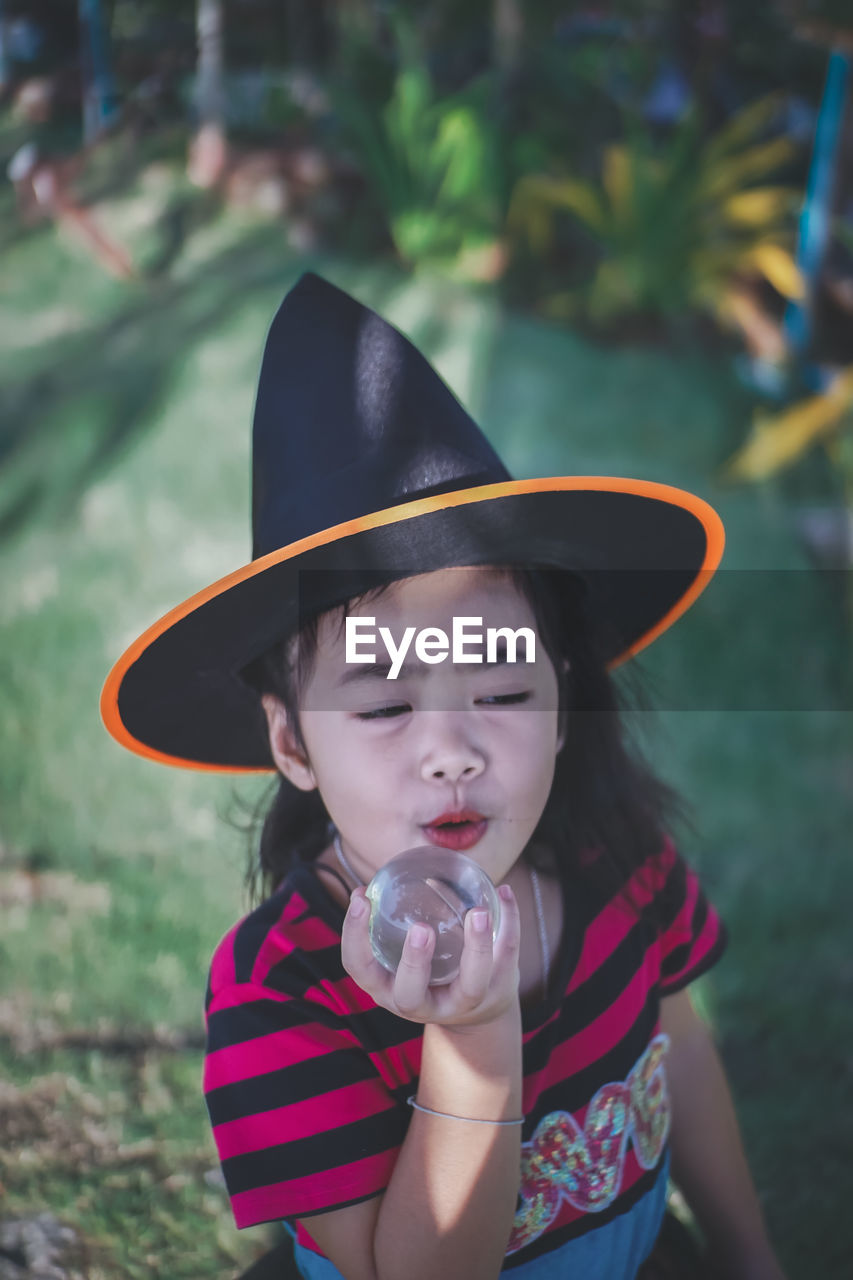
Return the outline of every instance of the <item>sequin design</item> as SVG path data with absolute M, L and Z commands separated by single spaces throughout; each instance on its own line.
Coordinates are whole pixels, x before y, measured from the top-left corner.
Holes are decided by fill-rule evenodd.
M 655 1167 L 663 1151 L 670 1128 L 670 1109 L 663 1060 L 670 1043 L 666 1034 L 655 1035 L 625 1081 L 602 1085 L 588 1106 L 583 1130 L 570 1112 L 553 1111 L 540 1121 L 531 1140 L 522 1146 L 520 1198 L 507 1253 L 512 1254 L 541 1235 L 555 1218 L 564 1200 L 583 1212 L 600 1212 L 613 1202 L 619 1192 L 628 1140 L 632 1138 L 636 1159 L 644 1170 Z

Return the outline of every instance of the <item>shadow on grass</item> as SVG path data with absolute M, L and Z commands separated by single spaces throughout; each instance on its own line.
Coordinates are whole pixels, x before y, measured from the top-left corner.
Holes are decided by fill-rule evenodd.
M 182 174 L 189 140 L 188 131 L 182 127 L 173 127 L 145 133 L 123 125 L 88 147 L 83 147 L 76 128 L 49 126 L 10 126 L 8 121 L 0 123 L 0 168 L 5 170 L 17 150 L 25 145 L 35 146 L 39 160 L 53 167 L 62 175 L 77 204 L 92 211 L 96 215 L 99 202 L 121 196 L 131 190 L 147 167 L 156 163 L 172 164 Z M 0 188 L 0 257 L 13 252 L 25 242 L 54 229 L 55 223 L 50 213 L 43 209 L 27 218 L 11 181 Z
M 83 331 L 46 341 L 40 349 L 40 368 L 19 378 L 7 377 L 0 408 L 0 466 L 6 475 L 0 493 L 0 537 L 9 538 L 50 513 L 67 514 L 91 483 L 114 464 L 128 444 L 155 421 L 154 409 L 161 402 L 174 370 L 196 343 L 219 326 L 232 308 L 243 305 L 254 289 L 268 286 L 277 269 L 284 275 L 290 266 L 282 252 L 280 228 L 262 228 L 204 265 L 192 279 L 180 282 L 156 279 L 130 296 L 126 307 Z M 159 268 L 164 270 L 183 242 L 184 229 L 177 225 Z
M 0 538 L 11 540 L 39 520 L 67 516 L 91 484 L 114 466 L 132 441 L 156 422 L 156 408 L 163 402 L 173 374 L 199 341 L 217 330 L 235 309 L 244 307 L 255 292 L 267 292 L 278 274 L 285 283 L 298 271 L 317 265 L 303 256 L 296 260 L 284 246 L 279 223 L 256 228 L 214 257 L 204 261 L 190 279 L 176 281 L 162 276 L 182 248 L 189 234 L 216 212 L 209 201 L 190 198 L 176 201 L 168 216 L 173 221 L 157 263 L 149 264 L 149 280 L 130 294 L 125 308 L 82 331 L 45 341 L 39 349 L 39 369 L 7 377 L 0 404 Z M 390 280 L 373 293 L 386 294 L 396 286 Z
M 150 280 L 156 280 L 166 275 L 194 232 L 199 230 L 212 221 L 221 210 L 221 202 L 217 193 L 206 191 L 194 191 L 176 196 L 169 203 L 158 220 L 159 247 L 144 265 L 143 273 Z

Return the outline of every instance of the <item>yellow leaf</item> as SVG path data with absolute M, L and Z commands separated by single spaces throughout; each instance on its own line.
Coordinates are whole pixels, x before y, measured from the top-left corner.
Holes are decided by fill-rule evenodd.
M 530 248 L 536 254 L 542 255 L 549 250 L 553 242 L 553 221 L 549 210 L 538 204 L 532 204 L 523 211 L 523 219 L 518 216 L 509 220 L 509 226 L 511 230 L 519 230 L 523 228 L 526 233 Z
M 602 168 L 602 182 L 614 211 L 625 209 L 630 204 L 631 181 L 629 156 L 626 147 L 613 145 L 604 149 Z
M 796 153 L 795 145 L 787 137 L 778 137 L 745 150 L 729 158 L 707 165 L 701 185 L 702 192 L 705 198 L 720 199 L 748 183 L 763 177 L 790 161 Z
M 752 268 L 760 272 L 777 291 L 785 297 L 796 300 L 801 299 L 805 296 L 805 283 L 791 253 L 779 245 L 769 241 L 763 241 L 753 246 L 740 257 L 739 264 L 743 267 Z
M 521 179 L 516 188 L 516 195 L 523 207 L 534 200 L 552 209 L 563 209 L 573 213 L 592 228 L 597 229 L 602 225 L 603 217 L 601 205 L 595 190 L 590 184 L 575 180 L 534 176 Z
M 769 224 L 777 222 L 790 212 L 802 195 L 796 188 L 776 187 L 762 187 L 737 193 L 727 198 L 723 204 L 723 214 L 729 221 L 738 225 L 757 228 L 765 227 Z
M 725 473 L 733 479 L 758 480 L 765 478 L 792 462 L 814 442 L 837 425 L 844 416 L 853 401 L 853 367 L 838 376 L 826 392 L 796 404 L 773 418 L 766 418 L 755 423 L 751 436 L 740 450 L 727 463 Z
M 548 204 L 539 198 L 538 193 L 526 179 L 517 183 L 512 195 L 507 213 L 506 225 L 510 234 L 526 237 L 528 244 L 535 253 L 541 254 L 549 251 L 553 238 L 553 222 L 552 211 Z

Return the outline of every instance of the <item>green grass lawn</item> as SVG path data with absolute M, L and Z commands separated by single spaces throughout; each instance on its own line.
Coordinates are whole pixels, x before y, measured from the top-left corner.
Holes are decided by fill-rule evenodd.
M 249 427 L 265 330 L 282 295 L 306 266 L 324 273 L 409 331 L 479 418 L 515 474 L 626 474 L 683 485 L 717 505 L 728 529 L 727 571 L 687 617 L 658 642 L 642 662 L 665 710 L 638 714 L 637 726 L 660 768 L 693 802 L 696 832 L 682 839 L 730 926 L 731 950 L 701 990 L 727 1061 L 762 1199 L 791 1278 L 847 1276 L 853 1227 L 838 1211 L 850 1190 L 853 959 L 848 948 L 848 904 L 853 893 L 847 804 L 853 778 L 850 713 L 839 709 L 848 650 L 838 581 L 811 571 L 792 529 L 790 486 L 721 490 L 712 477 L 745 428 L 749 403 L 717 354 L 598 348 L 558 329 L 501 310 L 491 294 L 404 276 L 387 265 L 292 252 L 279 226 L 230 215 L 203 220 L 171 255 L 169 269 L 135 285 L 110 281 L 73 245 L 47 227 L 7 242 L 1 252 L 0 345 L 6 356 L 0 435 L 0 974 L 0 1170 L 5 1216 L 49 1209 L 83 1233 L 91 1277 L 191 1277 L 234 1274 L 270 1241 L 266 1229 L 237 1234 L 231 1225 L 199 1090 L 201 1003 L 210 950 L 242 908 L 247 824 L 265 783 L 170 770 L 128 755 L 106 737 L 96 710 L 102 679 L 127 643 L 170 606 L 249 558 Z M 157 205 L 144 172 L 135 188 L 103 209 L 116 226 L 148 225 L 148 253 L 156 257 Z

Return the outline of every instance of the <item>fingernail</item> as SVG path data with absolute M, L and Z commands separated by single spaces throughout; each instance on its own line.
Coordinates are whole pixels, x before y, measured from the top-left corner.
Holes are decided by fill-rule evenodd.
M 410 928 L 409 935 L 411 946 L 417 949 L 424 949 L 428 944 L 430 936 L 430 930 L 425 926 L 421 924 L 416 924 Z
M 361 895 L 354 895 L 350 901 L 350 911 L 352 916 L 357 919 L 363 917 L 369 909 L 369 905 L 365 897 Z
M 513 894 L 510 886 L 503 884 L 498 888 L 499 896 L 505 901 L 510 902 L 513 898 Z
M 487 929 L 489 921 L 488 912 L 484 910 L 476 910 L 472 912 L 472 922 L 474 930 L 479 933 L 484 933 Z

